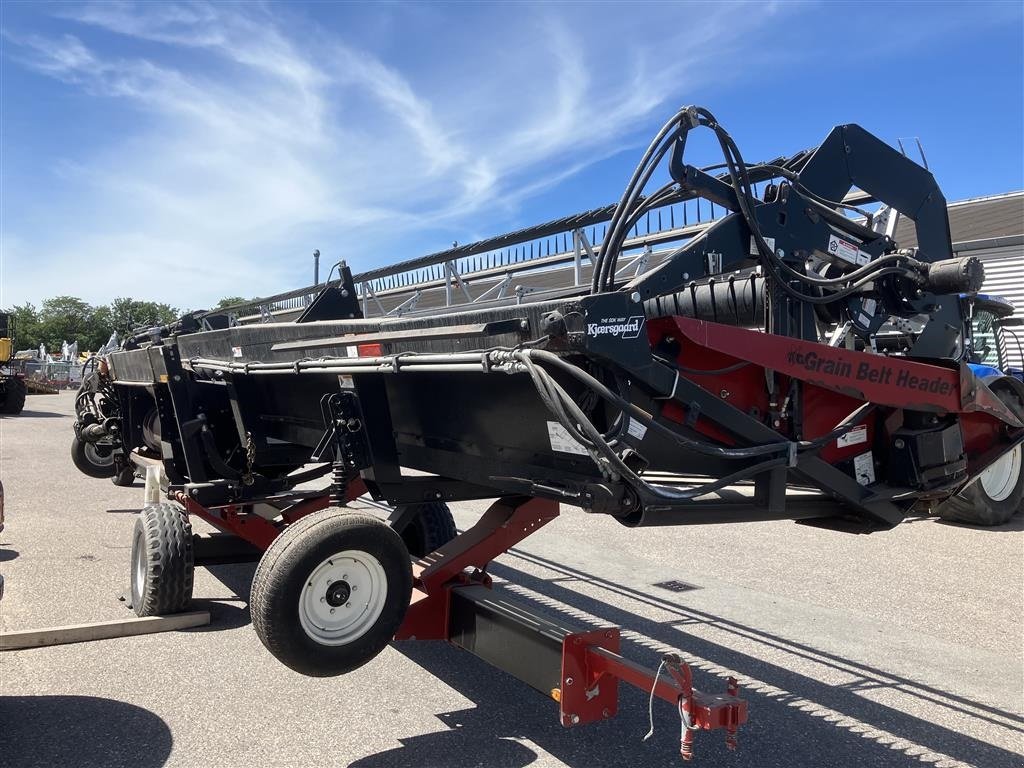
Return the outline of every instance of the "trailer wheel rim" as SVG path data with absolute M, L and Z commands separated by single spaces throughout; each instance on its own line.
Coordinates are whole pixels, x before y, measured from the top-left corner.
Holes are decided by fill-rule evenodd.
M 108 449 L 105 453 L 94 443 L 86 442 L 83 447 L 84 454 L 88 461 L 95 466 L 102 467 L 113 465 L 113 449 Z
M 346 550 L 335 554 L 321 562 L 309 575 L 299 597 L 298 612 L 301 626 L 308 636 L 319 644 L 333 646 L 348 644 L 363 636 L 377 621 L 384 609 L 388 590 L 388 581 L 384 568 L 375 556 L 360 550 Z
M 986 495 L 992 500 L 997 502 L 1002 501 L 1011 495 L 1016 486 L 1022 467 L 1022 445 L 1017 445 L 1010 451 L 1006 453 L 982 472 L 979 481 Z
M 147 567 L 146 558 L 145 541 L 143 536 L 139 534 L 134 541 L 132 571 L 132 576 L 135 590 L 135 595 L 141 598 L 144 594 L 145 582 Z

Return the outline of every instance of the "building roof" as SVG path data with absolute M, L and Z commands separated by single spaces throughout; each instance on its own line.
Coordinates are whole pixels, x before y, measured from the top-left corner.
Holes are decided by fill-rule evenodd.
M 948 209 L 952 242 L 956 244 L 1001 237 L 1024 235 L 1024 190 L 996 195 L 969 199 L 949 203 Z M 913 222 L 901 216 L 894 237 L 900 247 L 916 247 L 917 241 Z

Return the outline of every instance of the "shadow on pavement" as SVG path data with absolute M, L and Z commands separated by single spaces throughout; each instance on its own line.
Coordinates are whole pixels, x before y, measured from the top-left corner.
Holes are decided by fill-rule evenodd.
M 958 528 L 966 528 L 975 531 L 999 533 L 999 532 L 1018 531 L 1024 530 L 1024 514 L 1018 513 L 1004 524 L 996 526 L 981 526 L 973 525 L 957 522 L 948 521 L 940 519 L 936 520 L 937 523 L 944 526 L 950 526 Z
M 19 553 L 18 551 L 10 548 L 5 545 L 1 545 L 5 548 L 0 549 L 0 562 L 8 562 L 18 557 Z
M 72 418 L 67 414 L 44 411 L 38 411 L 25 409 L 16 417 L 21 418 Z
M 251 622 L 248 606 L 252 580 L 257 563 L 237 563 L 200 566 L 205 569 L 233 593 L 233 597 L 207 599 L 199 597 L 193 599 L 193 610 L 209 610 L 211 614 L 211 624 L 186 631 L 194 632 L 208 632 L 232 629 L 247 625 Z
M 525 745 L 507 738 L 495 737 L 488 742 L 473 734 L 481 724 L 473 722 L 475 709 L 464 713 L 457 713 L 441 718 L 451 720 L 450 730 L 401 739 L 402 746 L 357 760 L 349 764 L 348 768 L 430 768 L 437 765 L 454 766 L 486 766 L 490 768 L 522 768 L 536 761 L 537 753 Z M 458 718 L 454 715 L 469 715 Z
M 536 601 L 505 593 L 543 613 L 553 613 L 582 626 L 591 622 L 577 614 L 601 616 L 600 625 L 616 624 L 631 632 L 623 636 L 623 654 L 654 667 L 661 651 L 678 648 L 693 659 L 695 684 L 712 693 L 724 688 L 724 678 L 705 670 L 734 669 L 741 677 L 741 694 L 749 701 L 750 721 L 740 729 L 739 755 L 727 752 L 721 732 L 697 734 L 696 755 L 703 766 L 735 765 L 810 766 L 839 765 L 888 766 L 931 765 L 945 757 L 988 768 L 1019 768 L 1021 756 L 942 724 L 970 719 L 999 725 L 1006 732 L 1024 733 L 1024 720 L 1017 715 L 931 687 L 752 628 L 609 582 L 609 587 L 658 611 L 677 614 L 667 621 L 655 621 L 517 569 L 495 563 L 492 574 L 540 596 Z M 679 764 L 679 721 L 672 708 L 659 701 L 653 709 L 657 731 L 650 742 L 640 740 L 647 729 L 647 694 L 625 685 L 619 685 L 619 715 L 612 720 L 567 730 L 559 725 L 557 705 L 521 682 L 444 643 L 396 643 L 395 648 L 476 704 L 476 709 L 438 715 L 451 729 L 401 740 L 405 747 L 362 759 L 358 766 L 451 766 L 488 763 L 487 753 L 510 738 L 526 738 L 572 767 Z M 774 650 L 780 649 L 827 669 L 826 678 L 839 673 L 848 682 L 827 682 L 686 632 L 686 627 L 695 623 L 735 632 L 738 641 L 752 638 Z M 911 697 L 940 715 L 929 720 L 866 698 L 887 690 Z M 598 577 L 531 556 L 524 556 L 575 580 L 605 586 Z
M 122 766 L 134 768 L 159 768 L 167 761 L 172 745 L 172 735 L 166 723 L 150 710 L 110 699 L 86 696 L 0 696 L 0 763 L 21 768 L 61 766 L 88 768 L 94 766 Z

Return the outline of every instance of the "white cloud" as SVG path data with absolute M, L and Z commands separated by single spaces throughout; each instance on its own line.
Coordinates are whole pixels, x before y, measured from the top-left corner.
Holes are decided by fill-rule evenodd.
M 329 257 L 343 255 L 358 269 L 420 255 L 386 250 L 398 238 L 449 226 L 478 232 L 480 220 L 552 186 L 638 139 L 683 99 L 683 91 L 710 77 L 727 49 L 772 11 L 758 5 L 686 6 L 685 20 L 657 25 L 619 8 L 611 18 L 603 5 L 584 13 L 566 5 L 534 18 L 531 5 L 493 9 L 503 17 L 472 33 L 456 19 L 429 18 L 436 11 L 394 7 L 380 13 L 424 13 L 417 21 L 429 29 L 399 29 L 393 51 L 416 41 L 419 53 L 377 53 L 341 20 L 329 30 L 274 7 L 237 4 L 102 4 L 58 7 L 60 34 L 7 30 L 5 50 L 10 61 L 80 90 L 118 116 L 121 132 L 96 145 L 61 147 L 39 161 L 40 173 L 60 182 L 51 193 L 13 204 L 4 195 L 2 304 L 46 297 L 63 275 L 69 292 L 100 303 L 120 294 L 163 300 L 181 307 L 201 306 L 227 294 L 269 294 L 302 283 L 294 268 L 316 246 Z M 657 66 L 648 62 L 647 50 L 659 52 Z M 686 39 L 701 39 L 700 48 L 684 45 Z

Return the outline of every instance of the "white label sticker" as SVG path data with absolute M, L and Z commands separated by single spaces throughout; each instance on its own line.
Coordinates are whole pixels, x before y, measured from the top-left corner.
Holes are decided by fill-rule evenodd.
M 875 474 L 873 462 L 872 452 L 868 451 L 855 457 L 853 461 L 855 476 L 858 483 L 862 485 L 869 485 L 875 482 Z
M 635 419 L 630 419 L 627 429 L 628 434 L 639 440 L 643 440 L 648 428 L 648 427 Z
M 846 447 L 867 442 L 867 425 L 860 425 L 852 429 L 839 437 L 836 441 L 838 447 Z
M 346 348 L 346 353 L 348 357 L 358 357 L 358 347 L 355 345 L 347 345 Z
M 829 238 L 828 249 L 828 253 L 852 264 L 858 264 L 860 251 L 856 244 L 831 234 Z
M 354 388 L 354 382 L 352 376 L 343 374 L 338 376 L 339 383 L 340 389 L 350 389 Z
M 645 321 L 645 316 L 639 316 L 602 318 L 596 322 L 587 322 L 587 336 L 596 337 L 607 335 L 620 338 L 625 340 L 638 338 Z
M 241 358 L 243 355 L 241 347 L 232 347 L 232 354 L 234 358 Z
M 857 260 L 857 265 L 864 265 L 868 263 L 872 260 L 872 256 L 864 251 L 858 251 Z
M 756 256 L 760 254 L 753 234 L 750 239 L 750 248 L 749 255 Z M 771 237 L 764 237 L 764 239 L 771 250 L 775 252 L 775 238 Z
M 585 456 L 589 455 L 587 449 L 580 443 L 558 422 L 548 421 L 547 426 L 552 450 L 560 452 L 576 454 Z

